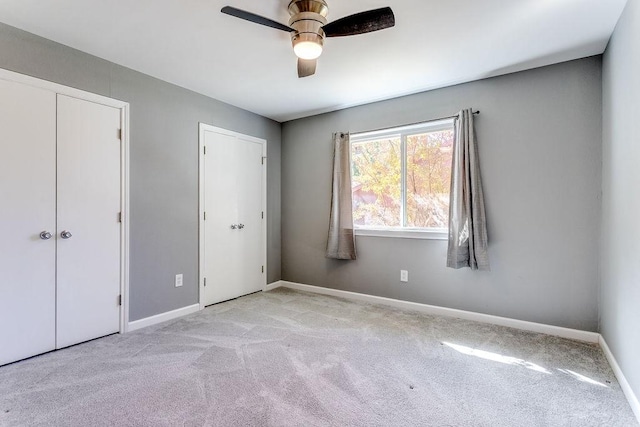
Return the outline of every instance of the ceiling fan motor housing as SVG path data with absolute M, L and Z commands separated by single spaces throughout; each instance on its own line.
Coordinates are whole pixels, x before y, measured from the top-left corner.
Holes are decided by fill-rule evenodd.
M 296 30 L 292 35 L 292 43 L 294 47 L 299 43 L 304 42 L 311 42 L 323 46 L 325 34 L 321 27 L 327 24 L 328 4 L 323 0 L 292 0 L 289 4 L 288 9 L 291 16 L 289 22 L 289 26 Z

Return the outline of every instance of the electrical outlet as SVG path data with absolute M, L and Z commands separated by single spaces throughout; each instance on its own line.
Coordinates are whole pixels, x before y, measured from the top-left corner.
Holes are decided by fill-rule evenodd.
M 408 271 L 406 270 L 401 270 L 400 273 L 400 281 L 403 282 L 408 282 Z
M 179 287 L 183 286 L 183 274 L 177 274 L 175 277 L 175 287 Z

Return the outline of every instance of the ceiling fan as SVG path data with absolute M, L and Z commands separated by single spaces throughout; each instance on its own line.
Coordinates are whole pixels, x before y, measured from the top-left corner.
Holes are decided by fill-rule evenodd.
M 222 7 L 221 12 L 235 17 L 290 33 L 292 41 L 294 52 L 298 58 L 298 74 L 300 78 L 310 76 L 316 72 L 317 58 L 321 55 L 325 37 L 336 37 L 356 35 L 385 29 L 395 26 L 395 18 L 392 10 L 388 7 L 366 11 L 344 17 L 330 23 L 326 19 L 329 9 L 325 0 L 291 0 L 288 6 L 288 10 L 290 15 L 289 26 L 255 14 L 229 6 Z

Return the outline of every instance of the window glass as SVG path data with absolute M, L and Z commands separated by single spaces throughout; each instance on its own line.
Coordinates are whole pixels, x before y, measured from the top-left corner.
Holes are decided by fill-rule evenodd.
M 406 141 L 407 160 L 406 165 L 406 226 L 422 228 L 448 228 L 449 198 L 451 171 L 451 160 L 453 141 L 453 130 L 438 131 L 407 136 Z
M 353 217 L 355 227 L 363 229 L 377 229 L 446 230 L 448 223 L 449 199 L 452 153 L 454 136 L 453 121 L 449 120 L 370 133 L 356 134 L 351 135 L 351 150 Z
M 402 202 L 401 195 L 401 141 L 400 136 L 353 143 L 351 150 L 352 174 L 353 212 L 354 225 L 366 226 L 401 227 L 400 215 Z

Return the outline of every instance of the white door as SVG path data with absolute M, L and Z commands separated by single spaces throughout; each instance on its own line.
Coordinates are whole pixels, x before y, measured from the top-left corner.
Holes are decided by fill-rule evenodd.
M 237 139 L 239 156 L 237 160 L 238 195 L 237 199 L 238 209 L 238 226 L 243 228 L 238 229 L 239 247 L 238 257 L 243 260 L 242 264 L 236 274 L 239 278 L 239 287 L 242 291 L 241 295 L 247 294 L 262 290 L 265 284 L 265 280 L 263 250 L 262 218 L 263 162 L 263 144 Z
M 0 80 L 0 193 L 0 365 L 55 349 L 55 180 L 56 97 L 54 93 L 24 85 Z
M 119 135 L 121 127 L 120 109 L 58 94 L 57 131 L 57 156 L 58 162 L 57 189 L 57 347 L 60 348 L 119 331 L 120 257 L 120 230 L 119 213 L 121 209 L 121 143 Z
M 261 290 L 264 286 L 263 195 L 263 157 L 264 143 L 249 138 L 212 131 L 205 129 L 203 133 L 203 143 L 206 150 L 203 161 L 204 207 L 207 219 L 202 222 L 204 229 L 204 241 L 202 258 L 204 276 L 206 283 L 204 290 L 204 304 L 207 305 L 227 300 Z

